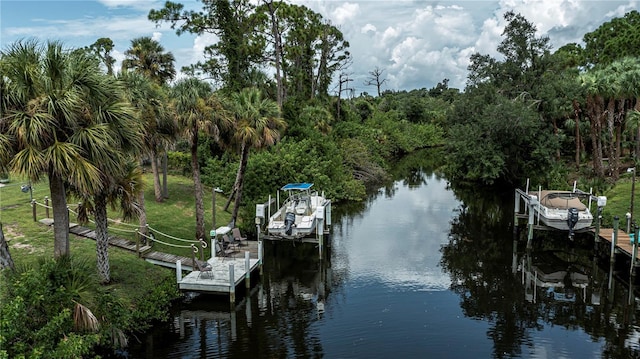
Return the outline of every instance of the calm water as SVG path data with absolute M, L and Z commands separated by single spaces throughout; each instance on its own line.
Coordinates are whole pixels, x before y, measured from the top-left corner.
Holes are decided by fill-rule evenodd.
M 267 243 L 264 276 L 232 311 L 224 298 L 201 295 L 192 296 L 175 311 L 172 323 L 156 328 L 131 348 L 130 356 L 137 358 L 458 358 L 615 358 L 639 357 L 640 350 L 636 300 L 619 274 L 624 272 L 624 263 L 610 271 L 608 263 L 593 255 L 595 246 L 592 239 L 579 237 L 570 244 L 563 235 L 536 237 L 534 249 L 526 252 L 524 242 L 514 240 L 511 224 L 513 192 L 483 197 L 472 191 L 452 191 L 446 180 L 411 162 L 396 174 L 397 180 L 373 194 L 368 201 L 353 208 L 339 208 L 334 211 L 332 246 L 324 260 L 320 260 L 313 244 Z

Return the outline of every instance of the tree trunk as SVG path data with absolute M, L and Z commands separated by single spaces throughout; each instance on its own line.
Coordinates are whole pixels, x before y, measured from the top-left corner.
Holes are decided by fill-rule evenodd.
M 575 116 L 575 135 L 576 139 L 575 148 L 575 159 L 576 169 L 579 169 L 580 165 L 580 153 L 581 145 L 580 122 L 580 109 L 578 101 L 574 99 L 573 103 L 573 107 Z
M 615 149 L 615 135 L 614 131 L 615 123 L 614 125 L 615 119 L 615 101 L 611 98 L 608 103 L 607 110 L 607 117 L 606 115 L 607 123 L 607 130 L 609 141 L 609 145 L 608 149 L 607 154 L 609 158 L 609 163 L 608 167 L 609 175 L 612 175 L 615 168 L 615 162 L 616 158 Z
M 138 198 L 138 204 L 140 209 L 139 220 L 139 233 L 142 235 L 141 238 L 145 243 L 149 243 L 146 236 L 148 236 L 147 229 L 147 225 L 146 208 L 145 204 L 144 191 L 140 191 Z
M 14 270 L 15 268 L 9 249 L 8 244 L 5 239 L 3 230 L 2 223 L 0 223 L 0 270 L 7 268 Z
M 283 82 L 281 74 L 282 52 L 282 41 L 281 34 L 279 28 L 278 18 L 275 13 L 276 10 L 273 5 L 273 0 L 267 3 L 269 10 L 269 14 L 271 18 L 272 31 L 272 35 L 274 39 L 274 55 L 276 84 L 277 88 L 276 99 L 279 107 L 281 110 L 284 98 Z
M 108 230 L 108 226 L 106 196 L 103 194 L 99 194 L 94 197 L 95 201 L 95 219 L 96 247 L 97 269 L 101 283 L 106 284 L 110 282 L 110 269 L 108 249 L 109 245 Z
M 193 172 L 194 189 L 195 193 L 196 219 L 196 228 L 195 239 L 204 239 L 205 232 L 204 227 L 204 214 L 202 184 L 201 184 L 199 167 L 197 153 L 197 130 L 192 138 L 191 145 L 191 161 Z
M 558 136 L 558 131 L 557 122 L 555 118 L 553 119 L 552 120 L 552 124 L 554 136 L 557 138 Z M 559 161 L 561 156 L 559 147 L 556 151 L 556 160 Z
M 590 122 L 591 129 L 590 134 L 592 145 L 593 168 L 596 175 L 600 178 L 604 178 L 604 173 L 602 163 L 602 154 L 600 124 L 600 116 L 601 112 L 598 99 L 596 96 L 590 95 L 587 99 L 587 111 Z
M 236 182 L 234 182 L 234 184 L 230 192 L 226 202 L 223 208 L 224 211 L 228 211 L 228 208 L 231 202 L 235 196 L 237 191 L 237 182 L 238 178 L 236 175 Z
M 163 198 L 158 167 L 158 157 L 156 151 L 152 149 L 151 154 L 151 162 L 152 170 L 154 181 L 154 186 L 155 202 L 162 202 L 164 198 Z
M 234 209 L 232 215 L 232 222 L 235 223 L 237 218 L 241 201 L 243 185 L 244 177 L 247 165 L 249 153 L 249 147 L 243 142 L 241 150 L 241 160 L 237 175 L 236 181 L 237 185 L 236 186 L 237 190 L 235 198 Z
M 69 230 L 69 213 L 67 207 L 65 186 L 63 178 L 55 173 L 51 172 L 49 175 L 49 184 L 52 203 L 54 224 L 53 222 L 54 232 L 54 258 L 58 258 L 70 255 Z
M 163 168 L 163 189 L 162 194 L 164 199 L 168 199 L 169 198 L 168 193 L 167 179 L 168 157 L 167 151 L 165 149 L 163 156 L 163 164 L 162 162 Z

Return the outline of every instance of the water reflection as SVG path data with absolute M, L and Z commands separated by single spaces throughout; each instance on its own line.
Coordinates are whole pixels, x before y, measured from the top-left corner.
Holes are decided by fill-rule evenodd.
M 309 244 L 265 243 L 265 272 L 251 292 L 231 309 L 226 300 L 209 296 L 195 296 L 176 310 L 172 322 L 148 335 L 133 356 L 153 358 L 337 357 L 344 358 L 377 357 L 507 357 L 528 358 L 585 357 L 626 358 L 640 355 L 640 330 L 637 317 L 638 299 L 627 263 L 620 259 L 613 265 L 596 253 L 609 252 L 587 236 L 578 236 L 570 243 L 563 234 L 537 232 L 530 250 L 525 249 L 526 240 L 513 229 L 513 190 L 466 189 L 441 177 L 428 157 L 423 155 L 400 160 L 392 181 L 374 190 L 366 202 L 336 208 L 332 238 L 325 258 L 319 259 L 316 246 Z

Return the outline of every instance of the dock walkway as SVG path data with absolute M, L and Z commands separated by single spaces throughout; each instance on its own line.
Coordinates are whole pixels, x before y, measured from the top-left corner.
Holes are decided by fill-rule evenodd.
M 632 256 L 633 252 L 633 245 L 631 242 L 629 234 L 621 230 L 618 230 L 617 235 L 616 248 L 618 252 L 623 253 L 630 257 Z M 613 241 L 613 232 L 615 231 L 611 228 L 601 228 L 599 231 L 599 237 L 607 242 L 612 243 Z M 640 255 L 636 254 L 636 260 L 640 259 Z M 590 231 L 595 234 L 595 230 L 593 229 Z
M 243 281 L 250 285 L 250 274 L 262 265 L 261 251 L 262 243 L 257 241 L 246 241 L 245 245 L 239 247 L 227 256 L 215 256 L 205 261 L 211 266 L 212 270 L 201 273 L 194 264 L 192 258 L 178 255 L 151 250 L 151 246 L 140 246 L 131 240 L 110 236 L 109 245 L 135 253 L 145 260 L 153 264 L 176 269 L 176 277 L 179 290 L 196 291 L 217 294 L 229 295 L 232 302 L 235 302 L 235 287 Z M 69 232 L 78 236 L 95 240 L 97 235 L 94 230 L 74 223 L 70 223 Z M 45 218 L 38 222 L 49 226 L 53 225 L 53 219 Z M 183 271 L 190 271 L 183 277 Z

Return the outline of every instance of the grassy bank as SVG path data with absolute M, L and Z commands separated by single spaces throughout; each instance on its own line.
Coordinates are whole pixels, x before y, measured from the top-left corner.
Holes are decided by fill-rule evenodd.
M 74 261 L 85 263 L 95 282 L 92 286 L 95 295 L 94 306 L 99 307 L 104 306 L 104 298 L 113 298 L 124 309 L 122 315 L 117 316 L 119 327 L 130 333 L 145 329 L 152 320 L 166 319 L 170 302 L 177 297 L 174 271 L 153 265 L 139 258 L 133 253 L 113 247 L 109 248 L 112 282 L 106 286 L 97 285 L 96 268 L 95 240 L 70 235 L 71 254 Z M 30 193 L 21 191 L 21 186 L 28 184 L 17 178 L 0 188 L 0 221 L 15 264 L 20 273 L 33 272 L 32 268 L 42 268 L 43 261 L 53 258 L 53 228 L 34 221 L 30 201 Z M 155 201 L 153 186 L 148 184 L 145 190 L 145 202 L 148 224 L 159 233 L 164 233 L 171 237 L 155 236 L 170 245 L 155 244 L 152 249 L 188 256 L 190 249 L 174 247 L 187 244 L 169 237 L 194 240 L 195 224 L 195 209 L 192 180 L 178 176 L 169 176 L 168 181 L 169 198 L 160 204 Z M 136 223 L 120 223 L 117 212 L 109 212 L 109 231 L 111 235 L 134 239 Z M 216 226 L 224 225 L 230 221 L 230 213 L 221 211 L 226 199 L 221 193 L 216 198 Z M 207 230 L 212 227 L 212 191 L 209 187 L 205 192 L 205 222 Z M 39 203 L 44 203 L 44 197 L 49 195 L 47 182 L 33 184 L 33 198 Z M 9 315 L 14 315 L 19 319 L 20 311 L 5 307 L 3 312 L 8 321 Z M 44 207 L 36 206 L 38 220 L 46 216 Z M 22 277 L 18 282 L 10 284 L 17 291 L 27 277 Z M 153 184 L 151 174 L 145 174 L 145 182 Z M 5 332 L 16 325 L 5 321 Z M 77 222 L 75 216 L 71 213 L 71 222 Z M 105 345 L 101 338 L 99 345 Z M 93 227 L 90 222 L 86 227 Z
M 635 193 L 633 202 L 633 220 L 640 225 L 640 178 L 636 178 L 635 186 L 632 185 L 632 174 L 625 174 L 614 186 L 603 194 L 607 197 L 607 204 L 603 211 L 603 224 L 608 227 L 612 227 L 614 215 L 620 217 L 620 228 L 626 228 L 626 213 L 631 213 L 632 210 L 631 206 L 632 190 L 633 189 Z

